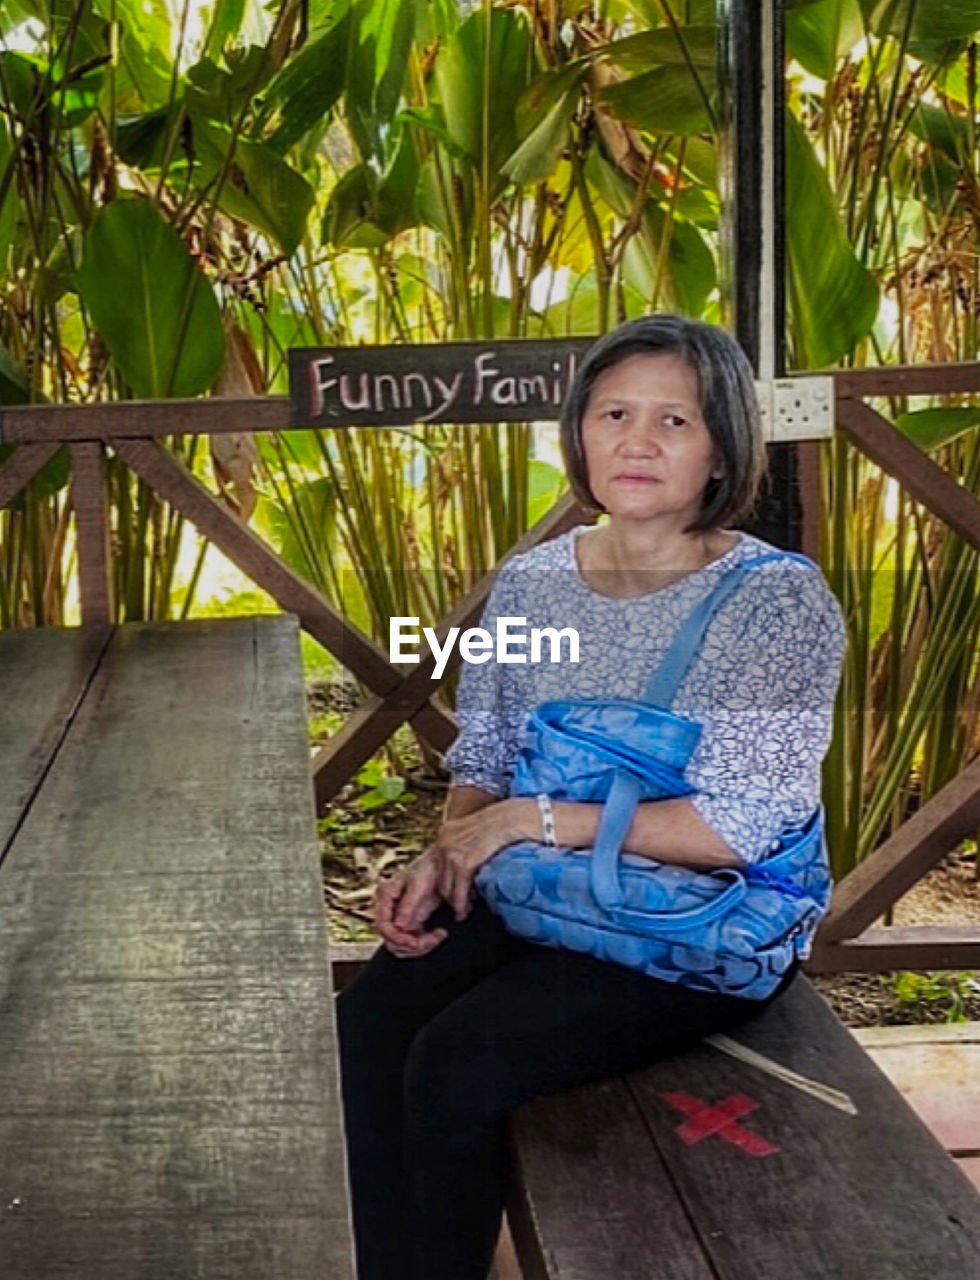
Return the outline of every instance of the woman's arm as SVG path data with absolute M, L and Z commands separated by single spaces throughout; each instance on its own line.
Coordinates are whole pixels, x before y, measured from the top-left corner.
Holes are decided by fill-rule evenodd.
M 640 804 L 623 843 L 623 851 L 659 861 L 708 870 L 718 867 L 740 865 L 740 858 L 701 817 L 688 798 L 674 798 Z M 589 847 L 594 844 L 602 808 L 598 803 L 553 802 L 557 844 L 566 847 Z M 504 802 L 523 806 L 515 818 L 523 831 L 516 840 L 538 840 L 542 838 L 540 816 L 535 799 Z
M 809 816 L 819 792 L 820 764 L 829 742 L 833 707 L 843 649 L 844 623 L 835 599 L 811 570 L 794 568 L 755 582 L 749 597 L 736 599 L 734 632 L 722 626 L 706 649 L 699 679 L 685 694 L 691 705 L 676 700 L 675 710 L 702 718 L 702 736 L 685 778 L 693 792 L 687 797 L 640 804 L 624 843 L 625 851 L 665 862 L 702 869 L 740 865 L 761 859 L 781 831 Z M 542 840 L 543 832 L 535 799 L 509 799 L 485 808 L 479 816 L 445 824 L 436 847 L 443 864 L 439 882 L 442 895 L 463 912 L 476 870 L 499 849 L 520 840 Z M 569 847 L 593 846 L 602 806 L 553 801 L 558 845 Z
M 475 874 L 484 863 L 505 846 L 525 840 L 542 841 L 541 815 L 534 797 L 501 800 L 444 823 L 429 853 L 438 861 L 438 894 L 452 906 L 459 920 L 468 913 Z M 724 866 L 739 866 L 741 860 L 700 817 L 688 798 L 680 798 L 642 803 L 638 808 L 623 844 L 624 850 L 659 861 L 708 870 Z M 564 847 L 586 847 L 593 846 L 602 810 L 600 803 L 553 802 L 557 843 Z
M 499 802 L 499 797 L 481 787 L 467 784 L 458 785 L 454 784 L 450 788 L 447 795 L 444 811 L 444 821 L 462 818 L 479 811 Z

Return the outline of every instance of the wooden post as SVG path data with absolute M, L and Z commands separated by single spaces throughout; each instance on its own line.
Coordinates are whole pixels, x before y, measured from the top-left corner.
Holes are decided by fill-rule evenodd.
M 104 447 L 98 443 L 83 443 L 70 445 L 72 466 L 71 485 L 71 501 L 75 517 L 82 624 L 86 626 L 106 626 L 111 624 L 114 617 L 108 508 L 105 480 Z

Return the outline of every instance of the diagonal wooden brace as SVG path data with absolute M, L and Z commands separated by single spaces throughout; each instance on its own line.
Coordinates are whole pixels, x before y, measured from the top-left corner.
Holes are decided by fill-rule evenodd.
M 419 711 L 432 696 L 435 658 L 431 652 L 417 664 L 403 669 L 408 671 L 396 692 L 364 704 L 314 759 L 314 779 L 318 806 L 321 810 L 353 774 L 387 739 L 402 722 L 407 720 L 416 728 Z M 529 531 L 508 551 L 501 564 L 535 546 L 594 518 L 571 494 L 567 494 Z M 478 624 L 494 581 L 496 570 L 483 578 L 466 598 L 438 625 L 437 634 L 441 649 L 453 626 L 462 630 Z M 447 664 L 443 679 L 457 667 L 461 660 L 458 648 L 454 648 Z
M 818 942 L 829 943 L 853 938 L 872 923 L 917 882 L 966 836 L 974 834 L 980 825 L 980 761 L 979 757 L 947 784 L 868 857 L 848 874 L 836 888 L 830 910 L 819 931 Z
M 177 459 L 152 440 L 117 440 L 111 445 L 118 456 L 197 527 L 222 552 L 287 610 L 298 615 L 303 627 L 374 693 L 385 695 L 398 693 L 404 677 L 376 644 L 339 614 L 314 588 L 300 578 L 267 544 L 222 505 Z M 455 722 L 446 709 L 434 703 L 418 707 L 413 724 L 438 749 L 445 749 L 455 735 Z
M 980 549 L 980 501 L 881 415 L 861 401 L 842 398 L 837 401 L 836 425 L 845 436 L 873 461 L 895 479 L 913 496 L 974 547 Z
M 19 446 L 0 468 L 0 509 L 7 505 L 51 459 L 61 446 L 57 443 L 50 444 L 28 444 Z

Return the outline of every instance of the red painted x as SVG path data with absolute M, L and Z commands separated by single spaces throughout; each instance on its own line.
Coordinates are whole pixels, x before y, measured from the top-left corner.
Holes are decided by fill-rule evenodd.
M 717 1134 L 751 1156 L 760 1157 L 773 1154 L 780 1149 L 760 1135 L 736 1123 L 738 1119 L 756 1109 L 759 1104 L 743 1094 L 734 1094 L 713 1106 L 704 1103 L 694 1096 L 684 1092 L 669 1092 L 659 1096 L 688 1117 L 675 1131 L 685 1144 L 693 1145 L 712 1135 Z

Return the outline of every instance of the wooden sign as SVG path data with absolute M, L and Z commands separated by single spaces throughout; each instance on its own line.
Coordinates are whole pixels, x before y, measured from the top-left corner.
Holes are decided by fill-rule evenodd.
M 402 425 L 431 422 L 465 423 L 557 420 L 565 397 L 582 357 L 595 340 L 592 336 L 549 340 L 505 340 L 446 344 L 297 348 L 289 351 L 290 395 L 295 426 Z

